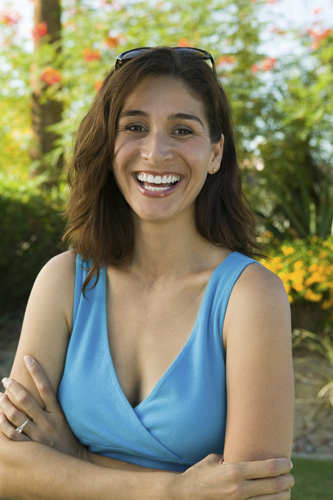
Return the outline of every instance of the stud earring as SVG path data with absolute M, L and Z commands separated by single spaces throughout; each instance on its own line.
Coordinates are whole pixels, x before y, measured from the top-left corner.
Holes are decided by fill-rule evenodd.
M 212 172 L 214 175 L 217 171 L 217 169 L 215 168 L 214 169 L 213 167 Z

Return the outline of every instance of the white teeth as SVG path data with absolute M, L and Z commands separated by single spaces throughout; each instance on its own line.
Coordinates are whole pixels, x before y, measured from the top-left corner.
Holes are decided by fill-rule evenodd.
M 137 173 L 136 176 L 137 179 L 142 182 L 147 182 L 151 184 L 169 184 L 177 182 L 180 180 L 180 175 L 165 175 L 161 176 L 159 175 L 155 176 L 151 174 L 141 173 Z
M 146 185 L 144 186 L 146 190 L 154 192 L 159 192 L 164 191 L 169 189 L 169 186 L 161 187 L 163 186 L 154 186 Z

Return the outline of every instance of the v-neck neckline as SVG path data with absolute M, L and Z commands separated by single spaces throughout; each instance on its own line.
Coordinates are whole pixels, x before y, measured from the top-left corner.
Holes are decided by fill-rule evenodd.
M 112 372 L 114 376 L 116 386 L 123 400 L 133 411 L 137 411 L 153 398 L 159 388 L 179 363 L 191 344 L 194 338 L 199 317 L 201 316 L 201 311 L 206 300 L 209 290 L 212 285 L 215 276 L 220 268 L 224 266 L 227 261 L 235 252 L 230 252 L 225 258 L 213 271 L 208 281 L 202 298 L 200 304 L 193 327 L 189 336 L 183 346 L 174 359 L 158 380 L 150 392 L 141 402 L 134 406 L 131 405 L 122 388 L 120 383 L 114 366 L 108 333 L 107 310 L 107 275 L 106 268 L 104 268 L 103 284 L 104 288 L 103 293 L 103 323 L 104 329 L 103 333 L 107 348 Z

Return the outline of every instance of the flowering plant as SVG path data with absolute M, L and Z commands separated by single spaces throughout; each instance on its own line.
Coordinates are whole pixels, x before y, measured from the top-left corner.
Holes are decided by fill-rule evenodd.
M 272 233 L 266 232 L 263 239 L 269 244 L 269 261 L 261 261 L 266 267 L 278 275 L 283 282 L 289 298 L 290 303 L 300 302 L 304 301 L 318 303 L 319 307 L 332 313 L 333 318 L 333 237 L 331 236 L 324 240 L 316 236 L 304 240 L 300 239 L 291 241 L 279 241 L 273 238 Z

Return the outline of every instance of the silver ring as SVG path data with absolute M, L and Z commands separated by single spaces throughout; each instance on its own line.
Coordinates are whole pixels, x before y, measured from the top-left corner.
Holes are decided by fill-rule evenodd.
M 19 434 L 23 432 L 24 428 L 29 421 L 29 419 L 27 419 L 23 424 L 15 429 L 15 431 Z

